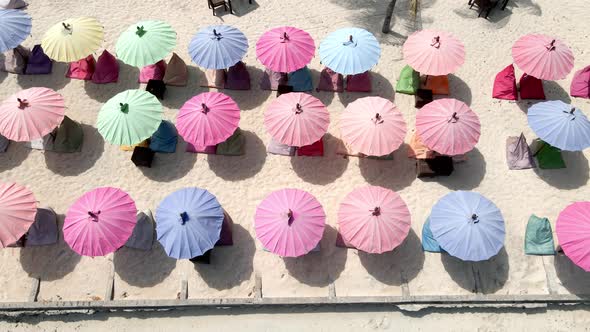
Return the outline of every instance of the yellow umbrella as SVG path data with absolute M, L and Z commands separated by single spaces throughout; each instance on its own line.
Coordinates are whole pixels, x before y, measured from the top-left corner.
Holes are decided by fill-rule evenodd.
M 79 18 L 67 19 L 51 27 L 45 34 L 41 44 L 43 50 L 51 59 L 61 62 L 74 62 L 84 58 L 93 53 L 101 46 L 104 34 L 103 27 L 95 18 L 87 17 L 81 17 Z

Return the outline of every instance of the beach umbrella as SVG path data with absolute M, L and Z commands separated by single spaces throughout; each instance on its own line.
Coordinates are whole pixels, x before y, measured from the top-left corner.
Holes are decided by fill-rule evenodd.
M 436 100 L 427 104 L 419 110 L 416 115 L 416 130 L 424 145 L 440 154 L 453 156 L 463 154 L 472 150 L 479 140 L 480 134 L 480 124 L 478 116 L 464 103 L 458 100 L 450 98 L 445 98 Z
M 346 196 L 340 205 L 338 212 L 338 218 L 339 232 L 344 240 L 363 252 L 379 254 L 393 250 L 402 243 L 408 234 L 410 229 L 411 217 L 408 207 L 399 194 L 391 190 L 376 186 L 364 186 L 353 191 Z
M 80 18 L 67 19 L 56 24 L 49 28 L 45 33 L 41 43 L 42 48 L 46 55 L 55 61 L 66 62 L 74 62 L 85 58 L 96 51 L 102 44 L 104 36 L 104 29 L 100 22 L 94 18 L 90 17 L 78 17 Z
M 463 43 L 451 34 L 443 31 L 429 30 L 428 29 L 415 32 L 409 36 L 403 46 L 403 52 L 404 60 L 415 70 L 422 74 L 435 76 L 446 75 L 455 71 L 465 62 L 465 51 Z
M 257 238 L 261 241 L 264 248 L 282 257 L 296 257 L 301 256 L 316 248 L 323 235 L 325 224 L 326 215 L 321 205 L 314 196 L 305 191 L 294 189 L 282 189 L 271 193 L 258 205 L 255 215 L 255 230 Z
M 37 202 L 32 192 L 23 186 L 15 183 L 0 183 L 0 243 L 3 248 L 16 243 L 29 229 L 35 220 L 37 209 Z
M 444 196 L 433 206 L 430 217 L 430 228 L 436 240 L 445 251 L 451 255 L 465 261 L 479 261 L 486 260 L 497 254 L 503 246 L 505 234 L 504 220 L 500 211 L 495 204 L 478 193 L 463 191 L 455 191 Z
M 386 99 L 379 97 L 365 97 L 358 99 L 347 106 L 339 121 L 339 127 L 342 138 L 352 149 L 366 155 L 375 156 L 384 156 L 394 151 L 403 143 L 406 132 L 406 124 L 401 113 L 393 103 Z
M 68 209 L 64 222 L 63 228 L 64 240 L 77 253 L 84 256 L 103 256 L 115 251 L 124 245 L 131 235 L 136 224 L 136 215 L 137 211 L 135 203 L 129 195 L 120 189 L 111 187 L 100 187 L 85 193 Z
M 293 72 L 307 65 L 313 57 L 315 52 L 315 45 L 311 36 L 305 31 L 293 27 L 285 26 L 272 29 L 264 33 L 260 38 L 256 44 L 256 55 L 260 62 L 266 67 L 276 72 L 285 72 L 283 73 Z
M 556 225 L 556 232 L 559 243 L 565 254 L 577 265 L 586 271 L 590 273 L 590 202 L 586 201 L 582 202 L 576 202 L 568 206 L 559 214 Z
M 149 92 L 141 90 L 127 90 L 114 96 L 105 103 L 98 114 L 97 127 L 100 134 L 109 142 L 116 145 L 135 145 L 149 138 L 158 128 L 162 120 L 162 115 L 163 111 L 162 106 L 157 98 Z
M 20 91 L 4 100 L 0 105 L 0 134 L 13 141 L 31 141 L 42 137 L 52 132 L 62 121 L 64 117 L 65 105 L 63 97 L 56 92 L 48 88 L 35 87 Z
M 205 92 L 193 97 L 182 106 L 177 116 L 177 121 L 176 125 L 179 133 L 186 141 L 196 146 L 201 147 L 209 146 L 224 142 L 233 134 L 238 127 L 240 119 L 240 109 L 234 100 L 225 94 L 217 92 Z
M 286 145 L 299 147 L 312 144 L 318 141 L 324 136 L 327 131 L 329 123 L 329 114 L 327 109 L 323 103 L 318 99 L 306 93 L 287 93 L 280 96 L 271 102 L 264 115 L 264 124 L 267 130 L 276 141 Z
M 248 42 L 246 37 L 239 29 L 226 25 L 213 25 L 202 29 L 195 34 L 189 45 L 188 50 L 193 62 L 202 67 L 209 69 L 223 69 L 231 67 L 243 58 L 248 48 Z
M 573 68 L 574 64 L 574 57 L 570 48 L 560 40 L 543 34 L 530 34 L 521 37 L 515 43 L 512 48 L 512 56 L 517 66 L 527 74 L 542 80 L 556 80 L 565 78 Z
M 6 52 L 19 46 L 30 34 L 32 26 L 31 18 L 25 11 L 14 9 L 4 9 L 0 11 L 0 53 Z
M 121 34 L 115 46 L 117 58 L 127 64 L 137 67 L 143 67 L 154 64 L 163 59 L 173 50 L 176 45 L 176 33 L 169 24 L 161 21 L 142 21 L 131 26 Z
M 203 189 L 193 187 L 179 190 L 166 197 L 158 206 L 156 212 L 156 228 L 157 238 L 169 256 L 178 259 L 188 259 L 203 255 L 212 248 L 219 239 L 224 216 L 223 209 L 214 195 Z
M 584 113 L 578 108 L 558 100 L 544 102 L 538 103 L 529 108 L 527 117 L 529 125 L 534 132 L 544 141 L 549 144 L 562 150 L 573 151 L 582 151 L 590 146 L 590 122 Z
M 379 43 L 373 34 L 363 29 L 357 28 L 344 28 L 335 31 L 330 34 L 320 43 L 319 50 L 321 63 L 335 72 L 345 75 L 350 75 L 362 73 L 367 71 L 377 64 L 380 56 L 381 50 Z

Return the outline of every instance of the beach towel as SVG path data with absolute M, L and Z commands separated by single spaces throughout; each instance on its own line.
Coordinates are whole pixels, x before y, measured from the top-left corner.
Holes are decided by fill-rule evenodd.
M 177 139 L 177 131 L 174 125 L 169 121 L 163 120 L 155 133 L 151 136 L 150 141 L 149 147 L 152 151 L 156 152 L 165 153 L 173 153 L 176 151 Z
M 562 157 L 561 150 L 557 148 L 552 146 L 545 142 L 539 139 L 535 139 L 531 145 L 531 150 L 536 158 L 539 168 L 544 169 L 557 169 L 566 168 L 565 162 Z
M 92 82 L 98 84 L 116 83 L 118 81 L 119 71 L 119 64 L 116 58 L 110 53 L 105 49 L 102 54 L 99 56 L 95 66 L 95 70 L 92 78 Z
M 420 86 L 420 74 L 407 64 L 402 70 L 396 85 L 396 92 L 413 95 L 415 95 Z
M 161 80 L 149 80 L 147 86 L 146 85 L 146 90 L 155 96 L 159 99 L 164 99 L 164 95 L 166 90 L 166 86 L 164 82 Z
M 22 9 L 28 6 L 28 3 L 23 0 L 0 0 L 0 9 Z
M 66 75 L 66 77 L 74 79 L 85 80 L 91 80 L 95 71 L 96 62 L 93 55 L 89 55 L 89 56 L 85 58 L 75 62 L 70 63 Z
M 54 211 L 50 208 L 38 208 L 35 216 L 35 220 L 29 229 L 26 238 L 25 247 L 49 245 L 57 243 L 58 239 L 58 234 L 57 217 Z
M 161 60 L 156 63 L 151 65 L 149 65 L 144 67 L 140 70 L 139 79 L 138 78 L 139 83 L 147 83 L 151 80 L 163 80 L 166 70 L 167 66 L 165 60 Z
M 241 60 L 239 62 L 229 68 L 227 72 L 225 85 L 225 89 L 238 90 L 250 90 L 251 86 L 250 75 L 245 64 Z
M 25 69 L 25 74 L 35 75 L 46 74 L 50 74 L 52 71 L 52 62 L 50 58 L 43 52 L 41 45 L 35 45 L 32 50 Z
M 10 141 L 5 137 L 1 135 L 0 136 L 0 153 L 5 153 L 10 143 Z
M 371 76 L 369 71 L 354 75 L 348 75 L 346 81 L 346 92 L 371 92 L 372 88 L 371 80 Z
M 420 108 L 429 103 L 433 101 L 433 93 L 431 90 L 419 89 L 418 89 L 415 96 L 415 107 L 419 109 Z
M 171 86 L 186 86 L 188 83 L 188 69 L 185 62 L 175 53 L 173 53 L 171 58 L 167 65 L 163 79 L 164 83 Z
M 220 237 L 218 241 L 216 242 L 215 246 L 232 246 L 233 244 L 233 237 L 232 233 L 233 225 L 233 221 L 229 215 L 224 211 L 224 217 L 220 233 Z
M 313 90 L 313 83 L 311 73 L 307 66 L 306 66 L 298 70 L 288 74 L 288 80 L 287 85 L 292 86 L 294 92 L 307 92 Z
M 449 81 L 447 75 L 442 75 L 440 76 L 426 76 L 421 79 L 420 89 L 431 90 L 433 95 L 450 95 L 449 86 Z
M 321 139 L 315 142 L 310 145 L 299 147 L 297 150 L 297 154 L 298 156 L 302 156 L 319 157 L 324 156 L 324 145 L 323 138 L 319 138 Z
M 510 100 L 518 100 L 518 93 L 517 88 L 514 68 L 513 64 L 510 64 L 497 74 L 494 81 L 492 97 L 497 99 Z
M 555 250 L 552 231 L 550 223 L 547 218 L 540 218 L 533 214 L 530 217 L 527 224 L 525 236 L 524 250 L 527 255 L 555 255 Z
M 409 158 L 422 159 L 429 159 L 435 157 L 435 152 L 429 149 L 422 143 L 421 139 L 417 134 L 414 129 L 409 142 L 408 155 Z
M 121 145 L 120 148 L 123 151 L 133 151 L 136 146 L 145 147 L 149 147 L 149 140 L 145 140 L 135 145 Z
M 152 213 L 149 209 L 138 213 L 136 219 L 137 221 L 135 226 L 131 235 L 125 244 L 125 247 L 137 249 L 147 251 L 151 250 L 153 244 L 155 227 L 154 228 L 154 223 Z
M 267 152 L 272 154 L 288 156 L 294 156 L 296 151 L 295 147 L 289 146 L 278 142 L 273 139 L 271 139 L 271 140 L 267 147 Z
M 17 46 L 16 48 L 3 53 L 4 57 L 0 60 L 0 70 L 11 73 L 18 74 L 24 74 L 29 57 L 31 52 L 28 48 L 21 46 Z
M 84 133 L 83 135 L 83 130 L 80 124 L 72 120 L 65 115 L 63 121 L 57 129 L 53 146 L 53 151 L 63 153 L 71 153 L 80 152 L 82 148 Z
M 216 154 L 217 145 L 209 146 L 196 146 L 192 144 L 187 142 L 186 150 L 184 151 L 192 153 L 212 154 Z
M 417 177 L 425 177 L 446 176 L 450 176 L 454 170 L 454 167 L 452 158 L 448 156 L 437 156 L 431 159 L 416 159 L 417 173 Z
M 136 146 L 133 151 L 133 153 L 131 159 L 135 166 L 140 167 L 144 167 L 151 168 L 154 156 L 154 151 L 146 147 L 142 147 Z
M 546 100 L 545 96 L 542 81 L 539 79 L 524 73 L 520 79 L 520 99 L 535 99 Z
M 319 91 L 340 92 L 344 92 L 344 83 L 343 76 L 326 67 L 321 71 L 318 86 L 316 90 Z
M 277 90 L 279 85 L 287 85 L 288 79 L 288 75 L 285 73 L 275 72 L 270 69 L 266 68 L 263 74 L 260 84 L 260 89 L 265 90 Z
M 422 247 L 423 251 L 431 252 L 436 253 L 440 253 L 442 250 L 440 246 L 434 237 L 434 236 L 430 228 L 430 218 L 428 217 L 425 222 L 422 229 Z
M 580 70 L 575 73 L 570 86 L 570 95 L 573 97 L 590 98 L 590 65 Z
M 202 79 L 200 86 L 205 87 L 222 89 L 224 88 L 226 79 L 225 76 L 226 75 L 225 70 L 221 69 L 216 70 L 214 69 L 205 69 L 205 76 L 203 81 Z
M 215 154 L 219 155 L 234 156 L 239 156 L 244 155 L 245 151 L 245 138 L 240 128 L 237 128 L 232 135 L 225 141 L 217 145 Z
M 25 147 L 32 149 L 39 150 L 53 151 L 56 132 L 56 130 L 55 130 L 51 133 L 46 135 L 41 138 L 30 141 L 25 143 Z
M 523 133 L 519 137 L 515 136 L 511 136 L 507 138 L 506 143 L 506 158 L 509 170 L 517 170 L 535 168 L 535 163 L 532 154 L 528 145 L 525 137 Z

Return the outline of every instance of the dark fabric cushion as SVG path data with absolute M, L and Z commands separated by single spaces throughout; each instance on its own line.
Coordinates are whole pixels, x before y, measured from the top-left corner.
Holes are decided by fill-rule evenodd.
M 512 100 L 518 100 L 518 93 L 516 84 L 515 73 L 513 64 L 510 64 L 497 74 L 494 81 L 492 97 L 497 99 Z
M 211 250 L 206 251 L 203 255 L 194 257 L 190 259 L 189 260 L 194 263 L 209 264 L 210 264 L 210 262 Z
M 416 108 L 420 108 L 429 103 L 433 101 L 433 95 L 432 90 L 419 89 L 416 91 L 415 100 L 415 106 Z
M 250 79 L 250 75 L 247 68 L 243 62 L 240 61 L 228 69 L 227 74 L 225 85 L 225 89 L 238 90 L 250 90 L 251 86 Z
M 215 245 L 216 246 L 232 246 L 233 244 L 233 237 L 232 233 L 233 225 L 233 221 L 226 211 L 224 211 L 224 219 L 223 221 L 219 239 Z
M 164 99 L 164 94 L 166 90 L 166 88 L 165 83 L 161 80 L 149 80 L 147 86 L 146 85 L 146 90 L 155 96 L 159 99 Z
M 520 99 L 534 99 L 545 100 L 546 98 L 544 92 L 542 81 L 539 79 L 524 73 L 520 79 Z
M 277 91 L 277 97 L 283 94 L 293 92 L 293 87 L 288 85 L 282 85 L 282 84 L 278 86 Z
M 321 140 L 317 141 L 310 145 L 299 147 L 297 150 L 297 155 L 300 156 L 316 156 L 320 157 L 324 155 L 324 146 L 323 139 L 319 139 Z
M 370 72 L 366 72 L 354 75 L 348 75 L 346 83 L 346 92 L 371 92 L 372 88 Z
M 45 54 L 41 46 L 42 45 L 35 45 L 31 52 L 25 71 L 25 74 L 37 75 L 38 74 L 50 74 L 52 71 L 52 62 L 50 58 Z
M 325 67 L 320 74 L 320 79 L 318 84 L 317 91 L 344 92 L 344 80 L 342 75 L 333 71 L 329 68 Z
M 446 156 L 438 156 L 431 159 L 417 159 L 417 176 L 421 177 L 448 176 L 452 174 L 454 167 L 452 157 Z
M 154 156 L 154 151 L 148 148 L 144 147 L 136 146 L 133 151 L 132 157 L 132 161 L 136 166 L 141 167 L 146 167 L 150 168 L 152 164 Z

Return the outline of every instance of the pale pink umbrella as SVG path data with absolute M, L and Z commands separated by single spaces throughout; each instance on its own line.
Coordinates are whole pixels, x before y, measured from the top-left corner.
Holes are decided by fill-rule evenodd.
M 294 189 L 282 189 L 271 193 L 258 205 L 255 215 L 255 230 L 257 238 L 261 241 L 264 248 L 282 257 L 297 257 L 306 254 L 317 246 L 322 237 L 325 225 L 325 213 L 321 205 L 314 196 L 305 191 Z
M 416 119 L 416 126 L 417 134 L 421 139 L 424 145 L 430 149 L 442 154 L 451 156 L 463 154 L 472 150 L 478 142 L 480 135 L 480 122 L 478 116 L 464 103 L 458 100 L 450 98 L 446 98 L 436 100 L 425 105 L 417 112 Z
M 542 80 L 556 80 L 565 78 L 573 68 L 574 64 L 574 57 L 570 48 L 560 40 L 543 34 L 529 34 L 522 37 L 516 41 L 512 48 L 512 56 L 517 66 L 527 74 Z
M 567 256 L 577 265 L 586 271 L 590 273 L 590 201 L 584 201 L 582 202 L 576 202 L 568 206 L 559 214 L 556 225 L 556 231 L 558 240 L 561 247 Z
M 65 105 L 63 97 L 52 89 L 35 87 L 21 91 L 9 97 L 0 104 L 0 134 L 13 141 L 31 141 L 42 137 L 52 132 L 62 121 L 64 117 Z
M 393 250 L 403 242 L 410 230 L 411 218 L 408 207 L 399 194 L 391 190 L 376 186 L 366 186 L 357 189 L 348 194 L 341 203 L 338 212 L 339 231 L 344 240 L 358 249 L 368 253 L 379 254 Z
M 312 144 L 321 139 L 327 131 L 329 123 L 329 112 L 323 103 L 318 99 L 308 94 L 302 93 L 287 93 L 280 96 L 271 102 L 264 115 L 264 124 L 267 130 L 276 141 L 286 145 L 299 147 Z
M 0 243 L 3 248 L 14 244 L 26 233 L 34 222 L 37 211 L 37 202 L 32 192 L 25 187 L 15 183 L 0 183 Z
M 137 210 L 134 202 L 127 193 L 117 188 L 109 187 L 101 187 L 85 193 L 67 211 L 63 227 L 64 239 L 72 249 L 80 255 L 89 256 L 103 256 L 115 251 L 124 245 L 131 235 L 136 224 L 136 216 Z
M 211 146 L 226 141 L 235 131 L 238 127 L 240 119 L 240 109 L 234 100 L 225 94 L 217 92 L 206 92 L 193 97 L 184 104 L 177 115 L 177 121 L 176 125 L 179 133 L 187 142 L 199 147 Z
M 422 74 L 435 76 L 446 75 L 455 71 L 465 62 L 465 49 L 463 43 L 451 34 L 443 31 L 429 30 L 422 30 L 416 32 L 409 36 L 403 46 L 403 55 L 406 62 L 414 69 Z
M 339 129 L 343 140 L 347 144 L 354 150 L 363 154 L 373 156 L 384 156 L 396 150 L 403 142 L 407 131 L 405 122 L 401 113 L 393 103 L 386 99 L 379 97 L 366 97 L 358 99 L 347 106 L 339 121 Z
M 288 26 L 284 26 L 269 30 L 262 35 L 256 44 L 256 55 L 260 62 L 265 66 L 276 72 L 293 72 L 307 65 L 313 57 L 315 52 L 315 45 L 311 36 L 303 30 Z

